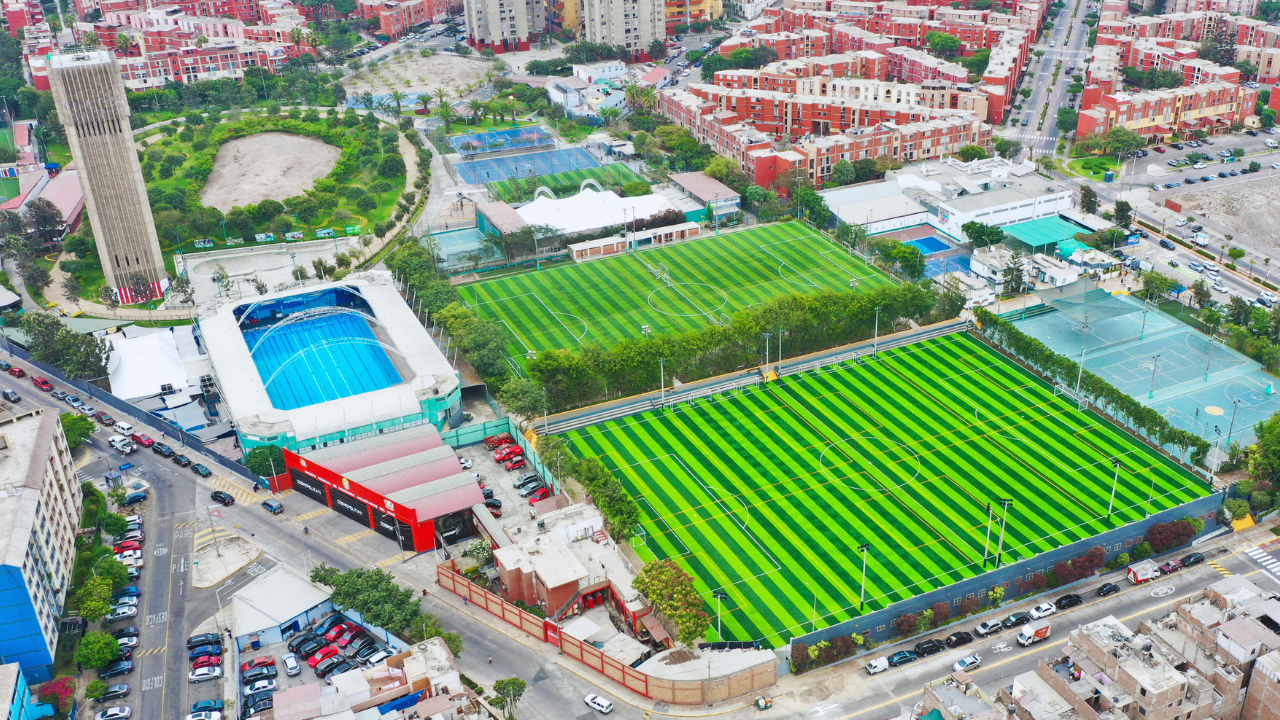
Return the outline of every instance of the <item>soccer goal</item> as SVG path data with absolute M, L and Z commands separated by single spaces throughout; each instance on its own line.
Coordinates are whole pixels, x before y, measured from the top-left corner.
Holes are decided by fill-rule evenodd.
M 1057 384 L 1054 389 L 1054 396 L 1066 396 L 1075 402 L 1078 410 L 1083 410 L 1088 406 L 1088 402 L 1072 388 L 1062 384 Z

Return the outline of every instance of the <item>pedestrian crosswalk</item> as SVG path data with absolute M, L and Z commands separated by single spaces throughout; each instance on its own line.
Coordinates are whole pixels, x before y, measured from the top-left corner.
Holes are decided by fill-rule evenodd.
M 409 551 L 404 551 L 376 563 L 375 564 L 376 567 L 386 567 L 395 563 L 403 561 L 414 555 L 414 553 Z
M 201 529 L 195 533 L 193 541 L 194 547 L 198 548 L 209 543 L 229 537 L 235 537 L 236 533 L 223 526 L 213 526 L 215 527 Z
M 1280 561 L 1275 558 L 1269 553 L 1256 547 L 1245 550 L 1245 554 L 1249 556 L 1264 568 L 1270 572 L 1280 574 Z
M 298 515 L 293 516 L 293 519 L 298 520 L 308 520 L 321 515 L 331 512 L 330 508 L 325 507 Z
M 366 529 L 338 539 L 335 541 L 340 544 L 345 545 L 373 534 L 373 529 Z
M 1225 577 L 1229 577 L 1233 574 L 1228 570 L 1215 561 L 1210 560 L 1206 563 L 1215 570 Z

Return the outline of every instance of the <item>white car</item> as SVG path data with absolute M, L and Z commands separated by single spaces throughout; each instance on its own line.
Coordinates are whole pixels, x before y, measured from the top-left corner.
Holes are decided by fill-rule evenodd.
M 972 655 L 963 658 L 953 664 L 953 670 L 957 672 L 962 671 L 970 671 L 980 666 L 981 662 L 981 657 L 976 655 Z
M 589 694 L 585 696 L 584 701 L 589 707 L 602 713 L 607 714 L 611 712 L 613 708 L 613 704 L 601 696 L 593 694 Z
M 249 695 L 261 692 L 275 692 L 277 689 L 277 682 L 273 679 L 265 679 L 254 682 L 248 685 L 244 686 L 244 694 Z
M 94 716 L 96 720 L 124 720 L 131 717 L 132 712 L 131 708 L 122 706 L 110 707 L 100 712 Z
M 137 606 L 139 603 L 139 598 L 136 596 L 127 596 L 125 597 L 121 597 L 115 600 L 115 607 L 132 606 Z
M 119 620 L 136 617 L 138 613 L 138 608 L 134 607 L 120 607 L 111 611 L 103 620 L 109 623 Z
M 219 666 L 211 666 L 191 670 L 188 677 L 190 683 L 196 683 L 221 678 L 223 674 L 223 669 Z
M 974 632 L 980 637 L 985 637 L 994 633 L 999 632 L 1004 628 L 1001 621 L 997 619 L 985 621 L 976 627 Z
M 126 560 L 137 560 L 142 558 L 142 554 L 140 550 L 126 550 L 115 555 L 116 559 L 121 561 Z
M 1272 169 L 1280 169 L 1280 163 L 1273 163 L 1271 166 Z
M 125 517 L 126 523 L 134 523 L 143 524 L 143 517 L 139 515 L 130 515 Z
M 460 458 L 460 464 L 463 469 L 469 469 L 473 466 L 473 462 L 471 459 L 463 457 L 465 458 Z
M 222 720 L 222 714 L 217 711 L 201 711 L 187 715 L 186 720 Z
M 1052 603 L 1047 602 L 1040 604 L 1030 610 L 1029 613 L 1033 619 L 1040 619 L 1055 614 L 1057 611 L 1057 607 Z
M 139 646 L 139 639 L 136 637 L 124 637 L 116 639 L 120 648 L 133 648 Z
M 1180 219 L 1175 222 L 1175 226 L 1179 227 L 1183 227 L 1187 225 L 1188 224 L 1186 220 L 1184 219 Z
M 1229 289 L 1222 283 L 1219 282 L 1212 285 L 1212 289 L 1217 292 L 1225 294 L 1229 294 Z
M 90 417 L 94 416 L 97 412 L 96 408 L 91 406 L 85 405 L 77 409 L 83 414 Z
M 1269 291 L 1260 291 L 1260 297 L 1274 303 L 1280 301 L 1280 299 L 1273 293 Z
M 1204 163 L 1197 163 L 1192 167 L 1195 169 L 1203 169 L 1207 167 Z

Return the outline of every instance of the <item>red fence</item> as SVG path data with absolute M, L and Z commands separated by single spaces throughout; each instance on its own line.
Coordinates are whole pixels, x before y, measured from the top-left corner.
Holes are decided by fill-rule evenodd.
M 770 661 L 728 676 L 698 681 L 676 681 L 650 677 L 606 655 L 600 650 L 575 638 L 560 633 L 560 627 L 551 620 L 540 618 L 516 607 L 495 594 L 477 586 L 455 571 L 453 560 L 437 566 L 439 584 L 442 588 L 468 599 L 471 603 L 529 634 L 558 647 L 563 653 L 612 680 L 645 697 L 673 704 L 690 705 L 718 702 L 759 690 L 774 684 L 776 677 L 776 662 Z

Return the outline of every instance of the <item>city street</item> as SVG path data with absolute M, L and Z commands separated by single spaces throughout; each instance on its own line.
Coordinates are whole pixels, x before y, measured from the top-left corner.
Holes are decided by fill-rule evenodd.
M 1033 158 L 1039 155 L 1049 155 L 1054 152 L 1061 135 L 1056 126 L 1056 113 L 1066 102 L 1070 77 L 1066 70 L 1074 66 L 1079 73 L 1084 66 L 1084 60 L 1090 53 L 1086 45 L 1089 28 L 1082 22 L 1088 10 L 1088 0 L 1066 0 L 1066 6 L 1059 14 L 1047 39 L 1033 45 L 1033 49 L 1045 52 L 1042 58 L 1031 57 L 1029 71 L 1025 74 L 1019 87 L 1032 89 L 1031 98 L 1021 99 L 1022 110 L 1010 112 L 1010 125 L 997 129 L 996 134 L 1001 137 L 1021 142 Z M 1042 110 L 1047 104 L 1049 109 L 1044 115 L 1044 126 L 1039 126 Z M 1054 83 L 1054 71 L 1060 61 L 1061 67 Z

